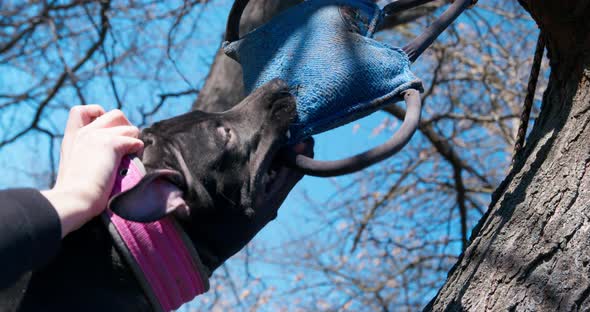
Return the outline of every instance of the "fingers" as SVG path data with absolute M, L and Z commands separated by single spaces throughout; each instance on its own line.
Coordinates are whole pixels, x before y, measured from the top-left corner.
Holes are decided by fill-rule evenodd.
M 137 127 L 133 126 L 125 125 L 127 126 L 117 126 L 99 130 L 98 135 L 106 139 L 108 144 L 112 146 L 117 154 L 117 155 L 122 156 L 127 154 L 140 153 L 143 148 L 143 141 L 138 139 L 140 131 Z
M 118 126 L 101 129 L 93 129 L 86 127 L 80 130 L 77 139 L 82 140 L 93 141 L 104 146 L 105 148 L 114 150 L 118 156 L 122 156 L 126 154 L 139 153 L 143 148 L 143 141 L 138 139 L 140 131 L 137 127 L 126 125 L 124 126 Z
M 131 125 L 129 121 L 120 110 L 112 110 L 106 113 L 103 108 L 98 105 L 87 105 L 85 106 L 76 106 L 71 109 L 62 143 L 60 158 L 60 169 L 62 168 L 63 160 L 68 157 L 71 146 L 75 140 L 81 139 L 82 140 L 92 139 L 87 136 L 102 136 L 106 141 L 105 145 L 115 144 L 116 152 L 125 151 L 137 152 L 142 150 L 143 143 L 138 143 L 139 129 Z M 119 139 L 113 140 L 112 137 L 127 137 L 131 139 Z
M 143 141 L 139 140 L 138 138 L 126 136 L 115 136 L 111 142 L 118 156 L 121 157 L 128 154 L 137 154 L 141 152 L 144 146 Z
M 125 116 L 122 111 L 118 110 L 119 109 L 114 109 L 104 114 L 97 118 L 91 123 L 86 126 L 87 128 L 92 129 L 96 129 L 113 127 L 131 125 L 129 121 Z
M 130 125 L 125 125 L 123 126 L 117 126 L 104 129 L 100 130 L 101 135 L 110 136 L 125 136 L 134 138 L 138 138 L 140 132 L 138 128 L 134 126 Z
M 83 106 L 79 105 L 80 106 L 74 106 L 70 111 L 64 134 L 64 138 L 62 144 L 62 153 L 69 148 L 70 142 L 77 132 L 82 128 L 95 129 L 107 128 L 111 127 L 132 125 L 130 123 L 123 113 L 123 112 L 117 109 L 105 113 L 104 109 L 98 105 L 87 105 Z
M 62 149 L 67 147 L 72 136 L 81 128 L 87 125 L 97 118 L 105 113 L 104 109 L 98 105 L 78 105 L 71 108 L 69 114 L 68 118 L 64 132 L 64 136 L 62 145 Z
M 143 150 L 144 143 L 139 138 L 139 129 L 134 126 L 118 126 L 102 129 L 92 129 L 84 128 L 79 131 L 75 139 L 76 140 L 88 142 L 94 142 L 97 146 L 101 146 L 105 151 L 109 150 L 114 151 L 118 158 L 119 158 L 127 154 L 139 153 Z
M 105 113 L 104 109 L 98 105 L 87 105 L 83 106 L 79 105 L 71 108 L 65 130 L 66 134 L 87 125 L 97 118 Z

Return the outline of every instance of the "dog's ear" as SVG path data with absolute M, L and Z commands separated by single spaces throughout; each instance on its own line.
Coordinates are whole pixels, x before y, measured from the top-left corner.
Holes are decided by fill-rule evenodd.
M 188 206 L 183 198 L 183 191 L 178 187 L 183 179 L 179 172 L 171 170 L 157 170 L 144 176 L 140 182 L 128 190 L 114 196 L 109 202 L 108 206 L 114 213 L 127 220 L 139 222 L 151 222 L 159 220 L 170 213 L 175 212 L 182 214 L 188 214 L 189 210 Z

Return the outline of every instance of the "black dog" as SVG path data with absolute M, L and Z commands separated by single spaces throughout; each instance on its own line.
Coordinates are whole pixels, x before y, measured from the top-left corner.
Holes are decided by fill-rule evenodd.
M 294 100 L 283 81 L 277 80 L 260 90 L 231 110 L 221 114 L 213 114 L 196 111 L 157 123 L 142 132 L 142 140 L 146 143 L 142 159 L 148 174 L 134 190 L 144 190 L 159 187 L 154 182 L 161 178 L 167 180 L 184 193 L 185 202 L 172 198 L 164 198 L 150 202 L 141 202 L 144 197 L 141 193 L 133 191 L 121 194 L 111 203 L 111 207 L 117 214 L 130 220 L 146 222 L 158 220 L 171 211 L 184 218 L 211 213 L 220 206 L 241 210 L 248 215 L 253 216 L 255 195 L 263 195 L 257 190 L 262 190 L 273 175 L 270 164 L 280 147 L 287 139 L 287 132 L 290 121 L 294 118 L 295 110 Z M 142 206 L 141 212 L 134 210 L 138 206 Z M 173 205 L 165 201 L 174 201 Z
M 264 225 L 275 217 L 277 209 L 302 175 L 273 162 L 286 139 L 288 126 L 294 115 L 295 103 L 284 82 L 275 80 L 257 90 L 233 109 L 223 113 L 210 114 L 196 111 L 157 123 L 143 132 L 142 137 L 146 146 L 142 157 L 148 172 L 142 183 L 149 184 L 149 180 L 157 179 L 159 170 L 166 169 L 176 172 L 176 177 L 167 180 L 184 193 L 182 205 L 176 205 L 174 213 L 189 236 L 209 274 L 247 243 Z M 114 247 L 113 242 L 101 221 L 97 218 L 64 238 L 59 256 L 43 270 L 27 274 L 12 288 L 0 292 L 0 311 L 148 311 L 152 308 L 131 271 Z M 122 215 L 129 211 L 126 204 L 141 199 L 131 191 L 121 198 L 119 209 Z M 161 217 L 166 211 L 153 204 L 150 213 L 143 215 L 131 215 L 134 219 Z M 312 144 L 307 144 L 305 153 L 311 155 Z

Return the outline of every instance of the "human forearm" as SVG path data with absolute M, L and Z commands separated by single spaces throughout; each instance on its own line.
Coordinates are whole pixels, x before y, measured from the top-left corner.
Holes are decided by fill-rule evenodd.
M 57 190 L 46 190 L 40 192 L 51 204 L 55 209 L 59 219 L 61 231 L 61 238 L 65 237 L 69 233 L 77 229 L 88 220 L 93 217 L 87 209 L 81 209 L 89 205 L 85 202 L 88 202 L 70 192 Z
M 61 232 L 61 227 L 58 214 L 49 201 L 36 190 L 32 189 L 13 189 L 11 190 L 0 191 L 0 236 L 0 282 L 0 289 L 10 286 L 25 272 L 36 269 L 45 264 L 56 254 L 60 246 Z

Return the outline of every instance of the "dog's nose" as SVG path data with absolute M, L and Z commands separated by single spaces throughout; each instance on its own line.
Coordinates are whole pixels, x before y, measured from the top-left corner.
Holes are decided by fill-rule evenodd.
M 150 145 L 156 144 L 155 143 L 155 137 L 151 134 L 145 131 L 141 133 L 140 138 L 144 143 L 144 148 Z
M 278 78 L 274 78 L 276 79 L 271 80 L 267 85 L 271 92 L 279 92 L 283 91 L 283 90 L 288 92 L 289 87 L 286 81 L 283 80 Z
M 293 96 L 292 92 L 292 88 L 283 80 L 277 78 L 272 80 L 265 86 L 267 89 L 266 91 L 272 94 L 271 102 L 276 102 Z

